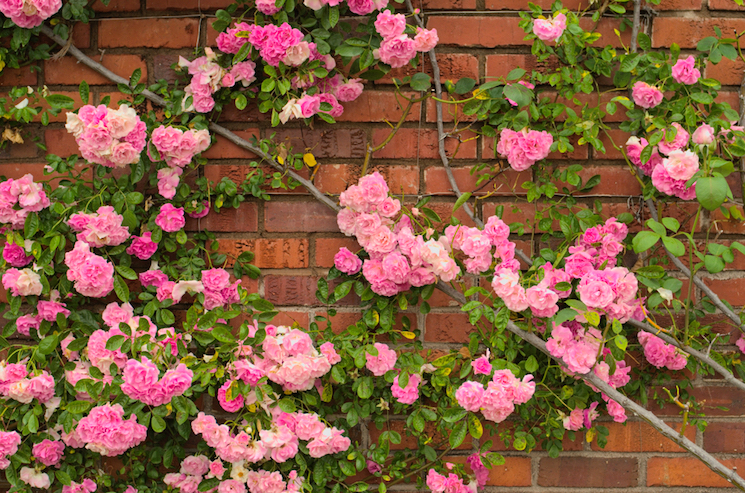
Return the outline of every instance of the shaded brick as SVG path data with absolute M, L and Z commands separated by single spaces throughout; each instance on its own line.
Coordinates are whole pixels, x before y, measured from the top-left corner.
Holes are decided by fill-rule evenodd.
M 316 305 L 320 304 L 315 295 L 318 278 L 305 275 L 299 276 L 290 276 L 266 275 L 263 280 L 264 282 L 264 298 L 277 305 L 303 306 Z
M 467 315 L 463 313 L 428 313 L 426 319 L 425 342 L 467 342 L 469 339 L 469 333 L 477 329 L 469 324 Z
M 636 458 L 605 458 L 573 457 L 565 456 L 554 459 L 550 458 L 541 458 L 539 466 L 538 485 L 542 486 L 582 488 L 586 487 L 601 488 L 627 488 L 637 486 L 638 482 L 638 463 Z
M 675 17 L 661 17 L 654 20 L 652 38 L 654 47 L 669 47 L 672 43 L 676 43 L 683 49 L 695 47 L 699 40 L 708 36 L 715 36 L 714 27 L 719 27 L 723 33 L 742 32 L 745 28 L 745 19 L 710 18 L 702 19 Z
M 232 265 L 235 258 L 244 251 L 251 251 L 255 253 L 254 265 L 260 268 L 301 268 L 308 267 L 309 262 L 308 255 L 308 240 L 295 238 L 281 239 L 219 239 L 219 250 L 228 255 L 228 266 Z
M 0 86 L 33 86 L 37 84 L 37 71 L 32 70 L 30 66 L 29 66 L 16 69 L 5 67 L 0 72 Z
M 478 60 L 475 55 L 465 54 L 443 53 L 437 52 L 437 62 L 440 72 L 440 77 L 441 81 L 451 80 L 456 81 L 462 78 L 467 77 L 477 80 L 479 79 L 479 73 Z M 423 56 L 424 63 L 418 65 L 415 69 L 408 65 L 404 67 L 392 70 L 381 79 L 374 82 L 377 84 L 392 84 L 393 78 L 402 79 L 407 76 L 411 76 L 422 71 L 433 77 L 432 67 L 429 57 L 426 53 Z
M 532 174 L 529 170 L 521 172 L 514 171 L 511 167 L 506 169 L 492 180 L 491 185 L 477 185 L 479 173 L 471 173 L 472 167 L 452 168 L 453 174 L 461 192 L 470 191 L 481 189 L 476 195 L 490 193 L 494 195 L 511 195 L 525 193 L 520 186 L 523 182 L 532 180 Z M 427 194 L 454 195 L 444 167 L 434 166 L 425 169 L 424 180 Z
M 414 158 L 429 159 L 439 158 L 438 138 L 437 131 L 432 129 L 410 129 L 402 128 L 397 131 L 386 146 L 373 154 L 373 158 L 398 159 Z M 452 159 L 475 159 L 477 148 L 477 134 L 466 130 L 459 135 L 460 143 L 457 138 L 449 137 L 445 139 L 445 147 L 448 157 Z M 373 142 L 375 146 L 380 145 L 389 135 L 392 129 L 386 128 L 373 130 Z
M 225 208 L 218 212 L 211 210 L 209 214 L 205 217 L 200 219 L 187 219 L 186 229 L 190 231 L 205 230 L 216 232 L 256 232 L 258 229 L 258 204 L 251 202 L 243 202 L 237 209 L 233 208 Z
M 352 238 L 317 238 L 315 241 L 315 266 L 325 268 L 331 268 L 334 264 L 334 257 L 341 247 L 345 247 L 352 252 L 355 253 L 360 250 L 360 247 L 356 240 Z
M 73 135 L 68 132 L 65 128 L 49 128 L 45 130 L 45 145 L 46 143 L 48 153 L 55 154 L 61 157 L 68 157 L 73 154 L 79 154 L 79 148 Z
M 107 6 L 100 0 L 96 0 L 92 5 L 93 10 L 97 12 L 128 12 L 140 10 L 140 0 L 109 0 Z
M 294 153 L 300 153 L 311 152 L 317 158 L 360 158 L 365 156 L 366 144 L 365 132 L 361 129 L 330 128 L 318 129 L 302 128 L 280 128 L 276 130 L 275 142 L 288 144 Z
M 302 201 L 285 202 L 271 201 L 265 203 L 264 212 L 265 230 L 271 232 L 339 232 L 336 220 L 336 212 L 320 202 L 313 200 L 312 202 Z
M 86 66 L 71 57 L 64 57 L 57 61 L 51 60 L 44 61 L 45 79 L 46 84 L 77 85 L 84 79 L 89 85 L 107 85 L 114 84 L 111 80 Z M 147 82 L 147 67 L 144 60 L 139 55 L 122 55 L 104 54 L 101 64 L 118 75 L 129 79 L 135 69 L 140 68 L 142 72 L 141 81 Z
M 397 100 L 395 92 L 386 92 L 371 90 L 366 90 L 353 102 L 345 103 L 345 109 L 343 115 L 337 118 L 336 121 L 357 122 L 381 122 L 385 121 L 396 122 L 400 119 L 407 102 L 401 98 Z M 406 118 L 406 121 L 415 121 L 419 120 L 420 108 L 420 103 L 415 103 Z M 413 93 L 402 93 L 408 98 L 417 98 L 419 94 Z
M 192 19 L 164 19 L 147 19 L 120 21 L 116 20 L 101 22 L 99 29 L 99 46 L 103 48 L 121 47 L 144 48 L 183 48 L 196 46 L 198 33 L 198 20 Z
M 715 453 L 719 452 L 728 453 L 742 453 L 745 449 L 745 423 L 737 422 L 733 422 L 719 423 L 715 422 L 708 425 L 704 434 L 704 447 L 708 452 Z
M 252 159 L 257 156 L 253 153 L 219 135 L 216 135 L 216 140 L 208 149 L 200 155 L 208 159 L 227 159 L 231 158 L 242 159 Z M 259 128 L 251 128 L 244 130 L 231 130 L 234 134 L 248 141 L 253 137 L 259 137 Z

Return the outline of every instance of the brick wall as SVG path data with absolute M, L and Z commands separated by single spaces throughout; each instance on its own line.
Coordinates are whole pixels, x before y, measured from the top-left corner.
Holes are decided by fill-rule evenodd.
M 314 296 L 316 282 L 333 263 L 333 256 L 340 246 L 357 246 L 338 232 L 333 213 L 300 189 L 273 195 L 271 202 L 251 201 L 221 215 L 211 215 L 192 226 L 216 231 L 223 251 L 253 250 L 264 277 L 258 281 L 243 280 L 246 285 L 282 308 L 279 322 L 307 325 L 315 316 L 327 313 Z M 579 439 L 565 444 L 566 452 L 557 460 L 540 451 L 528 455 L 505 449 L 506 465 L 493 469 L 489 484 L 501 491 L 601 491 L 608 487 L 632 491 L 716 491 L 729 485 L 644 423 L 632 419 L 624 426 L 606 422 L 611 432 L 604 451 Z M 172 75 L 169 68 L 179 55 L 191 55 L 195 47 L 213 43 L 216 35 L 206 14 L 228 4 L 228 0 L 112 0 L 108 6 L 97 4 L 98 17 L 88 25 L 77 25 L 74 30 L 74 44 L 118 74 L 127 77 L 139 66 L 149 84 Z M 504 76 L 512 67 L 538 68 L 518 26 L 517 10 L 526 7 L 526 0 L 424 0 L 429 26 L 438 28 L 441 42 L 437 53 L 444 79 Z M 400 114 L 389 79 L 372 85 L 356 102 L 349 104 L 336 126 L 316 124 L 313 130 L 298 123 L 277 130 L 277 139 L 290 141 L 295 148 L 312 148 L 321 165 L 313 180 L 322 192 L 337 194 L 357 179 L 368 143 L 380 143 L 387 135 L 385 120 L 396 120 Z M 389 146 L 374 155 L 371 166 L 385 175 L 393 191 L 411 196 L 433 195 L 433 209 L 447 215 L 454 199 L 437 154 L 434 105 L 417 105 Z M 745 10 L 730 0 L 663 0 L 645 26 L 656 48 L 676 43 L 687 50 L 718 26 L 725 34 L 745 30 Z M 730 466 L 745 467 L 745 395 L 698 377 L 696 393 L 704 400 L 710 424 L 705 434 L 690 426 L 684 433 Z M 58 62 L 45 61 L 38 72 L 6 69 L 0 77 L 0 93 L 13 85 L 46 85 L 53 91 L 70 95 L 79 102 L 76 85 L 84 78 L 91 86 L 93 101 L 111 93 L 117 101 L 116 86 L 67 56 Z M 593 193 L 601 195 L 609 215 L 626 211 L 630 195 L 638 205 L 639 188 L 624 170 L 619 154 L 611 149 L 605 156 L 579 146 L 572 155 L 552 156 L 560 164 L 583 163 L 586 175 L 601 174 L 604 181 Z M 31 126 L 25 143 L 0 152 L 0 174 L 15 178 L 29 171 L 40 176 L 44 156 L 33 141 L 44 143 L 50 152 L 64 156 L 77 152 L 73 138 L 63 129 L 63 115 L 48 127 Z M 409 316 L 427 344 L 440 346 L 466 340 L 466 318 L 447 297 L 437 292 L 431 300 L 432 313 Z M 251 154 L 219 139 L 205 155 L 210 159 L 204 173 L 215 182 L 225 175 L 240 180 Z M 476 164 L 491 157 L 493 142 L 465 134 L 452 163 L 461 189 L 472 189 L 475 181 L 468 171 Z M 521 220 L 534 209 L 516 200 L 510 186 L 530 178 L 529 173 L 506 172 L 502 186 L 485 202 L 480 213 L 488 217 L 498 205 L 505 205 L 506 222 Z M 273 132 L 263 114 L 231 108 L 224 112 L 222 123 L 242 136 L 268 136 Z M 743 63 L 726 61 L 707 69 L 707 76 L 719 78 L 725 86 L 720 97 L 737 107 L 737 91 L 743 76 Z M 715 276 L 710 285 L 726 291 L 728 301 L 745 304 L 745 281 L 735 272 Z M 606 18 L 600 23 L 601 43 L 619 44 L 613 32 L 616 22 Z M 358 317 L 351 306 L 340 306 L 332 322 L 343 327 Z M 722 222 L 723 239 L 745 233 L 743 224 Z M 670 407 L 661 412 L 680 428 L 678 412 Z M 520 238 L 517 245 L 527 251 L 540 246 Z M 588 0 L 567 0 L 567 6 L 576 9 Z M 684 217 L 690 211 L 684 206 L 669 206 Z M 451 138 L 446 145 L 452 154 L 457 143 Z M 614 131 L 617 141 L 626 141 L 620 130 Z M 548 8 L 550 0 L 540 0 L 539 4 Z M 745 268 L 742 257 L 735 268 Z M 621 36 L 628 43 L 628 29 Z M 739 183 L 732 189 L 739 195 Z M 460 210 L 459 217 L 469 223 Z

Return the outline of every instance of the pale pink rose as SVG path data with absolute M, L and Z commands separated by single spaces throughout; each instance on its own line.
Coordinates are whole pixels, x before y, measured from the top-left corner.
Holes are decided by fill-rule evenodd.
M 480 409 L 483 403 L 483 399 L 485 390 L 481 383 L 472 381 L 466 381 L 455 391 L 455 397 L 459 405 L 468 411 L 476 412 Z
M 421 374 L 415 373 L 410 375 L 406 387 L 401 387 L 399 383 L 399 376 L 394 377 L 394 381 L 391 388 L 393 397 L 399 402 L 405 404 L 412 404 L 418 400 L 419 396 L 419 392 L 418 388 L 422 381 Z
M 378 353 L 376 356 L 373 355 L 367 352 L 365 353 L 366 359 L 366 367 L 376 376 L 381 376 L 393 369 L 397 360 L 397 356 L 396 352 L 385 345 L 380 343 L 375 343 L 374 346 Z
M 424 29 L 420 27 L 417 27 L 417 33 L 414 38 L 415 48 L 416 52 L 429 52 L 436 46 L 439 40 L 437 29 Z
M 302 41 L 294 46 L 287 48 L 286 54 L 282 62 L 286 65 L 298 67 L 310 57 L 310 50 L 308 42 Z M 301 106 L 302 108 L 302 102 L 300 102 Z
M 348 4 L 350 11 L 358 15 L 366 15 L 371 13 L 377 8 L 373 0 L 348 0 Z
M 51 482 L 47 473 L 39 472 L 32 468 L 26 467 L 22 467 L 19 476 L 20 480 L 27 484 L 33 488 L 46 489 L 50 488 Z
M 413 39 L 404 34 L 392 37 L 383 40 L 380 47 L 379 55 L 382 62 L 387 64 L 394 68 L 398 68 L 406 66 L 409 62 L 416 54 L 416 45 Z
M 276 6 L 275 0 L 256 0 L 256 8 L 265 15 L 272 16 L 282 9 Z
M 363 91 L 364 87 L 362 83 L 362 79 L 350 79 L 343 84 L 341 84 L 335 89 L 334 94 L 337 100 L 341 102 L 349 102 L 357 99 Z
M 700 126 L 693 132 L 691 140 L 694 144 L 701 145 L 708 145 L 714 143 L 716 138 L 714 130 L 710 125 L 705 123 Z
M 655 87 L 641 81 L 637 81 L 634 85 L 632 91 L 632 96 L 636 104 L 642 108 L 649 109 L 657 106 L 663 101 L 663 93 Z
M 341 361 L 341 357 L 337 353 L 334 346 L 332 342 L 324 342 L 319 348 L 320 352 L 327 357 L 330 364 L 333 365 Z
M 540 39 L 544 41 L 558 41 L 566 28 L 566 17 L 564 13 L 555 14 L 555 17 L 547 19 L 535 19 L 533 26 L 533 33 Z
M 671 125 L 676 129 L 676 133 L 675 137 L 672 141 L 668 142 L 666 137 L 667 131 L 662 132 L 665 136 L 658 145 L 658 150 L 666 155 L 670 155 L 671 152 L 687 146 L 689 138 L 689 134 L 681 125 L 675 122 Z
M 209 459 L 205 456 L 201 455 L 193 455 L 187 457 L 182 461 L 180 471 L 183 474 L 202 476 L 208 472 L 210 463 Z
M 701 72 L 695 66 L 695 58 L 691 55 L 684 59 L 678 59 L 672 69 L 672 77 L 676 82 L 688 85 L 694 84 L 701 78 Z
M 564 417 L 563 421 L 563 425 L 566 430 L 575 431 L 580 430 L 583 426 L 583 414 L 584 410 L 580 408 L 574 408 L 568 416 Z
M 670 153 L 668 158 L 662 160 L 662 165 L 670 177 L 676 180 L 688 181 L 699 169 L 699 159 L 697 154 L 691 151 L 681 151 L 677 150 Z

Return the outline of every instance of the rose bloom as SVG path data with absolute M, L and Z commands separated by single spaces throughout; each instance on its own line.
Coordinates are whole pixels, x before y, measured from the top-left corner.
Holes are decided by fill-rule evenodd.
M 416 46 L 414 40 L 403 34 L 398 36 L 392 37 L 384 40 L 381 44 L 379 52 L 380 60 L 394 68 L 404 67 L 416 54 Z
M 648 109 L 655 107 L 660 104 L 663 98 L 663 93 L 655 87 L 641 81 L 637 81 L 634 85 L 632 90 L 632 94 L 635 104 L 643 108 Z
M 415 48 L 417 52 L 428 52 L 432 50 L 439 41 L 439 38 L 436 29 L 423 29 L 417 26 L 417 33 L 414 38 Z
M 477 412 L 481 407 L 483 402 L 484 388 L 481 383 L 472 381 L 466 381 L 456 390 L 455 395 L 457 401 L 459 405 L 468 411 Z
M 704 123 L 695 130 L 692 135 L 692 140 L 694 144 L 703 145 L 707 145 L 711 144 L 715 142 L 715 133 L 713 128 L 709 125 Z
M 374 23 L 376 31 L 385 39 L 386 39 L 402 35 L 406 27 L 406 17 L 402 14 L 393 14 L 387 10 L 380 13 Z
M 347 82 L 338 86 L 335 90 L 334 94 L 337 100 L 343 102 L 355 101 L 363 91 L 364 87 L 360 79 L 349 79 Z
M 669 176 L 674 179 L 686 181 L 692 177 L 699 169 L 699 158 L 693 151 L 681 151 L 677 150 L 670 153 L 668 158 L 664 159 L 662 163 Z
M 362 262 L 360 258 L 345 247 L 342 247 L 334 257 L 334 264 L 337 269 L 342 272 L 349 275 L 353 275 L 359 272 L 362 266 Z
M 672 77 L 676 82 L 688 85 L 694 84 L 700 79 L 701 75 L 700 71 L 695 66 L 695 58 L 691 55 L 684 59 L 679 59 L 673 67 L 672 70 Z
M 538 19 L 534 20 L 533 33 L 540 39 L 544 41 L 557 41 L 561 36 L 566 28 L 566 18 L 565 14 L 559 13 L 554 18 L 544 19 Z
M 155 220 L 155 222 L 164 232 L 176 232 L 183 228 L 185 224 L 184 209 L 174 207 L 171 203 L 166 203 L 161 207 L 160 211 Z
M 157 250 L 159 244 L 151 240 L 152 233 L 148 231 L 144 233 L 141 237 L 136 236 L 132 236 L 133 240 L 131 245 L 127 248 L 126 253 L 133 255 L 142 260 L 148 260 Z

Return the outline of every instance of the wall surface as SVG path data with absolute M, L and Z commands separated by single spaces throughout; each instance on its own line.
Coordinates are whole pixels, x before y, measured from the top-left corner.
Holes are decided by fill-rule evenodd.
M 258 281 L 244 280 L 244 284 L 281 308 L 280 322 L 306 325 L 326 310 L 315 298 L 316 281 L 333 265 L 333 256 L 340 246 L 355 247 L 355 243 L 338 232 L 334 214 L 301 189 L 273 195 L 270 202 L 248 201 L 239 208 L 195 222 L 190 227 L 216 231 L 223 251 L 253 250 L 264 276 Z M 644 423 L 631 418 L 625 426 L 609 422 L 610 436 L 604 451 L 580 439 L 565 444 L 566 452 L 556 460 L 537 450 L 529 455 L 505 449 L 506 465 L 493 469 L 488 487 L 493 491 L 554 492 L 615 490 L 634 492 L 716 491 L 729 485 Z M 181 55 L 192 55 L 195 47 L 215 44 L 210 14 L 229 3 L 225 0 L 112 0 L 108 6 L 97 5 L 98 16 L 89 24 L 74 27 L 74 44 L 118 74 L 127 77 L 139 66 L 148 83 L 173 76 L 169 66 Z M 321 164 L 313 180 L 321 191 L 336 195 L 357 180 L 367 145 L 381 142 L 388 134 L 387 120 L 396 122 L 400 110 L 389 80 L 371 85 L 356 102 L 350 103 L 336 126 L 291 124 L 274 131 L 258 111 L 228 109 L 220 121 L 240 135 L 267 137 L 275 131 L 277 139 L 290 142 L 296 149 L 310 148 Z M 420 5 L 428 15 L 428 24 L 439 31 L 438 58 L 444 80 L 470 77 L 477 79 L 506 75 L 515 66 L 539 69 L 518 26 L 517 10 L 527 8 L 526 0 L 426 0 Z M 438 157 L 434 105 L 417 105 L 389 146 L 374 155 L 371 166 L 385 175 L 393 191 L 412 198 L 433 195 L 434 209 L 446 214 L 455 200 Z M 686 52 L 717 26 L 726 34 L 745 31 L 745 8 L 737 7 L 732 0 L 663 0 L 653 15 L 643 17 L 654 47 L 665 48 L 676 42 Z M 745 394 L 698 377 L 696 393 L 704 401 L 709 424 L 705 434 L 689 426 L 684 433 L 732 467 L 745 471 Z M 583 164 L 583 176 L 602 175 L 602 183 L 592 193 L 606 204 L 605 214 L 616 214 L 629 209 L 645 220 L 647 212 L 639 209 L 639 186 L 626 172 L 620 154 L 611 148 L 604 156 L 579 145 L 571 155 L 550 156 L 558 165 Z M 41 72 L 5 70 L 0 78 L 0 93 L 15 85 L 46 86 L 52 91 L 70 95 L 78 101 L 77 84 L 86 79 L 96 99 L 111 93 L 114 102 L 120 98 L 114 85 L 69 57 L 43 63 Z M 64 156 L 78 152 L 74 141 L 64 128 L 64 114 L 48 127 L 34 126 L 25 143 L 0 152 L 0 174 L 16 178 L 28 172 L 41 176 L 44 157 L 33 141 L 45 144 L 49 152 Z M 427 346 L 438 348 L 466 340 L 467 319 L 444 294 L 435 293 L 429 315 L 412 314 Z M 511 190 L 531 176 L 508 171 L 501 181 L 480 191 L 493 192 L 478 212 L 487 217 L 504 204 L 506 222 L 523 220 L 534 209 Z M 461 190 L 474 189 L 475 178 L 468 172 L 478 162 L 493 161 L 493 143 L 465 132 L 460 145 L 448 138 L 449 153 L 458 150 L 452 162 Z M 210 159 L 204 173 L 215 182 L 225 175 L 239 180 L 246 174 L 251 155 L 220 138 L 205 155 Z M 721 97 L 736 108 L 744 64 L 723 60 L 719 65 L 708 67 L 706 75 L 723 81 Z M 728 272 L 709 281 L 734 304 L 745 305 L 745 274 Z M 618 21 L 603 18 L 598 29 L 604 34 L 600 42 L 621 46 L 613 31 Z M 720 221 L 721 239 L 743 237 L 744 224 Z M 341 328 L 357 319 L 353 307 L 340 307 L 332 323 Z M 661 412 L 680 428 L 681 420 L 676 408 L 668 407 Z M 517 244 L 526 251 L 540 247 L 524 235 Z M 567 0 L 567 6 L 574 10 L 587 0 Z M 745 270 L 745 258 L 739 256 L 733 268 Z M 620 130 L 612 131 L 618 143 L 627 140 Z M 681 218 L 691 212 L 686 205 L 679 205 Z M 620 37 L 628 45 L 629 28 Z M 549 8 L 550 0 L 540 0 L 538 4 Z

